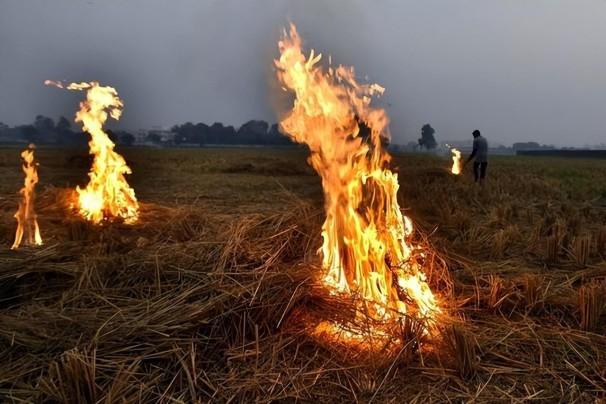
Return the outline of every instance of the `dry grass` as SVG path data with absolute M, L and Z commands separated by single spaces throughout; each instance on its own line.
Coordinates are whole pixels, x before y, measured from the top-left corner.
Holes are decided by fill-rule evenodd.
M 580 325 L 581 329 L 589 331 L 597 331 L 600 325 L 600 319 L 606 306 L 606 283 L 602 282 L 592 282 L 579 288 L 579 299 Z
M 310 335 L 309 328 L 322 319 L 352 320 L 352 304 L 329 295 L 314 280 L 319 270 L 316 254 L 322 217 L 320 180 L 308 173 L 303 150 L 218 151 L 214 150 L 126 151 L 134 171 L 132 182 L 142 203 L 141 223 L 131 226 L 117 224 L 93 227 L 66 212 L 66 194 L 86 175 L 65 160 L 73 151 L 40 149 L 41 180 L 38 210 L 45 246 L 9 252 L 14 229 L 13 216 L 20 179 L 17 150 L 0 151 L 0 171 L 6 180 L 0 187 L 0 377 L 0 396 L 7 402 L 230 402 L 317 401 L 351 402 L 504 401 L 592 402 L 606 397 L 606 325 L 604 307 L 606 268 L 604 261 L 606 211 L 599 201 L 606 178 L 592 161 L 505 159 L 492 161 L 486 189 L 475 188 L 466 177 L 454 178 L 437 168 L 449 161 L 413 156 L 394 159 L 400 170 L 402 203 L 419 228 L 418 240 L 436 252 L 426 258 L 430 281 L 448 310 L 436 337 L 428 341 L 416 322 L 407 320 L 397 332 L 409 343 L 367 355 Z M 275 167 L 287 166 L 271 177 Z

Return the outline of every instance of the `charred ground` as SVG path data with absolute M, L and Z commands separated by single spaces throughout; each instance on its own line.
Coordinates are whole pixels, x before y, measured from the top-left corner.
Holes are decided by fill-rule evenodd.
M 310 338 L 302 327 L 301 311 L 314 311 L 337 317 L 347 311 L 347 302 L 333 301 L 314 284 L 323 211 L 321 183 L 307 163 L 304 149 L 214 149 L 178 150 L 128 149 L 123 152 L 134 173 L 129 180 L 142 204 L 141 221 L 132 227 L 118 224 L 94 227 L 67 212 L 68 190 L 86 182 L 86 151 L 44 148 L 36 152 L 41 165 L 37 209 L 45 246 L 10 252 L 21 177 L 18 148 L 0 150 L 0 294 L 0 395 L 14 401 L 125 402 L 267 401 L 284 400 L 386 401 L 509 400 L 591 401 L 606 395 L 606 285 L 606 172 L 601 161 L 546 158 L 494 158 L 490 164 L 490 178 L 484 191 L 473 186 L 468 176 L 454 177 L 448 173 L 450 160 L 419 156 L 395 156 L 394 165 L 399 172 L 401 204 L 420 230 L 419 239 L 429 244 L 450 268 L 450 280 L 436 275 L 432 281 L 451 317 L 442 324 L 442 337 L 420 351 L 411 345 L 386 358 L 360 357 Z

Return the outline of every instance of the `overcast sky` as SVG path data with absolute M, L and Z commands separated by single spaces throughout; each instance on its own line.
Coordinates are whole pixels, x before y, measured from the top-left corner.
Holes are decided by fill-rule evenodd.
M 384 85 L 388 91 L 378 104 L 386 107 L 391 118 L 394 142 L 401 143 L 416 139 L 424 122 L 433 124 L 439 139 L 467 139 L 473 129 L 480 128 L 491 141 L 509 144 L 523 139 L 563 145 L 606 143 L 606 0 L 135 0 L 0 0 L 0 121 L 11 125 L 31 122 L 36 114 L 73 117 L 81 93 L 73 93 L 43 86 L 44 79 L 75 81 L 97 80 L 116 87 L 126 104 L 121 126 L 132 129 L 171 125 L 187 121 L 212 123 L 218 121 L 238 126 L 249 119 L 277 120 L 275 113 L 285 106 L 273 95 L 276 89 L 273 63 L 281 30 L 291 19 L 298 27 L 308 47 L 332 56 L 333 62 L 355 66 L 359 76 Z

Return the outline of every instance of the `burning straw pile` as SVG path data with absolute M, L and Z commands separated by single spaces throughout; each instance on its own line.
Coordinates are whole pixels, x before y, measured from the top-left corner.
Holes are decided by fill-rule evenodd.
M 398 176 L 388 168 L 390 157 L 383 147 L 383 139 L 388 137 L 388 118 L 384 110 L 371 105 L 372 96 L 383 93 L 384 89 L 376 84 L 364 85 L 356 82 L 353 68 L 330 66 L 327 71 L 320 66 L 321 55 L 316 56 L 313 49 L 307 59 L 303 53 L 302 40 L 293 24 L 279 43 L 280 57 L 275 62 L 280 80 L 284 87 L 294 94 L 293 108 L 281 123 L 281 127 L 293 140 L 307 145 L 311 153 L 309 162 L 321 177 L 325 201 L 326 218 L 322 227 L 322 271 L 318 277 L 332 294 L 357 299 L 358 312 L 354 320 L 369 320 L 363 329 L 334 320 L 321 322 L 315 333 L 342 343 L 352 343 L 363 350 L 383 350 L 394 338 L 393 328 L 415 329 L 411 334 L 416 337 L 432 332 L 442 311 L 435 295 L 426 282 L 425 265 L 426 252 L 412 242 L 413 225 L 409 218 L 402 215 L 397 198 Z M 405 336 L 399 343 L 411 343 Z

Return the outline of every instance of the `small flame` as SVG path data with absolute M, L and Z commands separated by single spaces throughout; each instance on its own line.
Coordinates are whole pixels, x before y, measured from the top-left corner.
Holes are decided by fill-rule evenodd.
M 293 24 L 279 43 L 280 58 L 275 61 L 278 77 L 285 89 L 291 91 L 295 96 L 293 108 L 281 123 L 282 130 L 297 142 L 306 144 L 312 152 L 309 161 L 321 177 L 325 199 L 326 218 L 322 228 L 323 244 L 319 251 L 325 272 L 322 281 L 331 292 L 360 297 L 368 304 L 367 311 L 373 319 L 384 320 L 401 318 L 405 314 L 415 314 L 430 323 L 440 310 L 419 263 L 423 261 L 423 253 L 412 242 L 413 225 L 409 218 L 402 214 L 397 200 L 398 176 L 388 168 L 390 157 L 382 145 L 382 138 L 388 136 L 388 118 L 384 110 L 370 106 L 371 98 L 384 92 L 382 87 L 375 84 L 367 85 L 356 82 L 353 68 L 341 66 L 324 70 L 319 64 L 321 57 L 312 50 L 307 58 L 302 51 L 302 41 Z M 324 325 L 318 329 L 324 330 L 332 328 Z
M 22 162 L 22 169 L 25 175 L 24 187 L 19 191 L 22 196 L 17 213 L 13 216 L 17 219 L 18 224 L 15 236 L 15 240 L 11 248 L 14 250 L 18 249 L 26 232 L 27 236 L 27 245 L 42 245 L 42 240 L 36 214 L 34 209 L 35 191 L 35 187 L 38 182 L 37 168 L 38 164 L 35 160 L 34 155 L 34 145 L 30 144 L 21 154 Z
M 66 86 L 59 82 L 48 80 L 44 84 L 77 91 L 86 91 L 86 100 L 80 103 L 80 109 L 76 114 L 75 121 L 83 123 L 83 130 L 89 133 L 91 137 L 89 144 L 90 152 L 94 157 L 93 165 L 89 174 L 90 181 L 85 189 L 77 188 L 78 199 L 77 206 L 80 214 L 85 218 L 97 224 L 113 218 L 120 218 L 130 224 L 137 222 L 139 207 L 134 190 L 130 187 L 125 178 L 125 174 L 131 174 L 131 170 L 122 156 L 114 151 L 115 145 L 103 130 L 103 126 L 109 115 L 116 120 L 120 118 L 122 111 L 123 103 L 115 89 L 108 86 L 102 86 L 97 82 L 72 83 Z
M 461 153 L 458 149 L 454 148 L 451 149 L 452 155 L 453 163 L 451 171 L 453 175 L 459 175 L 461 172 Z

